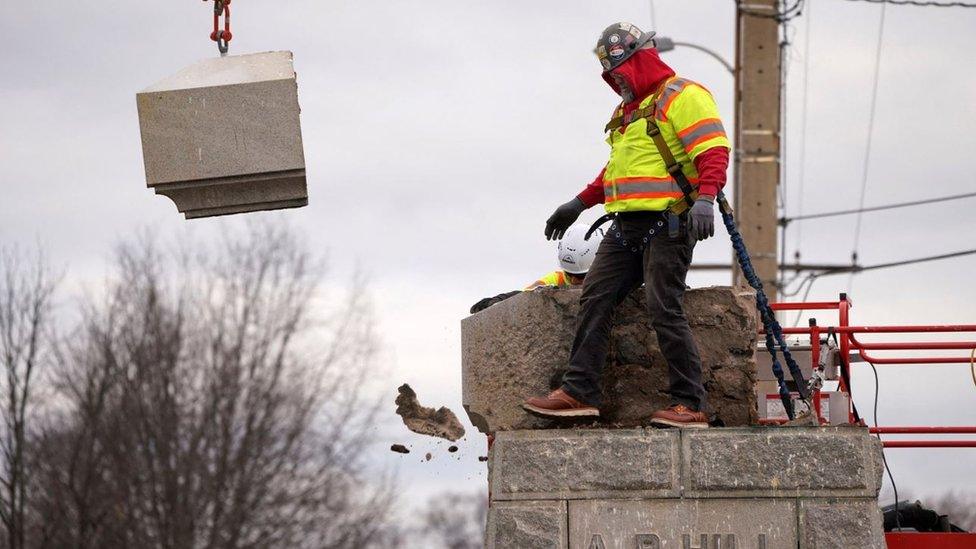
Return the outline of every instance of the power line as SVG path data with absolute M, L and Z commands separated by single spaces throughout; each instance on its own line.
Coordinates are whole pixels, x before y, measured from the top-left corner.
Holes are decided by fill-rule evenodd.
M 867 271 L 903 266 L 921 263 L 958 257 L 976 254 L 976 249 L 955 252 L 906 260 L 878 264 L 867 266 L 854 266 L 852 272 L 856 274 Z M 835 273 L 827 272 L 823 275 Z
M 780 23 L 784 23 L 802 15 L 802 11 L 806 0 L 795 0 L 793 4 L 782 11 L 774 11 L 769 13 L 741 8 L 741 0 L 736 0 L 736 4 L 737 8 L 741 13 L 755 17 L 773 19 Z
M 810 43 L 812 12 L 812 4 L 810 9 L 807 13 L 805 24 L 804 65 L 801 134 L 802 141 L 800 145 L 798 183 L 798 217 L 803 217 L 803 205 L 805 177 L 805 165 L 807 142 L 808 101 L 810 54 Z M 798 253 L 802 235 L 802 224 L 797 229 L 795 244 L 795 248 Z
M 948 259 L 976 254 L 976 249 L 961 251 L 910 259 L 867 266 L 853 265 L 833 268 L 817 272 L 811 273 L 804 278 L 793 292 L 787 292 L 784 287 L 782 291 L 782 296 L 789 297 L 795 296 L 805 289 L 804 295 L 801 301 L 806 301 L 816 280 L 822 277 L 832 275 L 850 273 L 851 277 L 862 272 L 909 265 L 932 261 Z M 798 325 L 803 310 L 797 311 L 797 317 L 794 326 Z
M 863 209 L 868 179 L 874 125 L 877 99 L 881 58 L 885 23 L 886 4 L 882 4 L 875 55 L 873 76 L 872 91 L 869 114 L 867 136 L 863 167 L 859 204 L 859 209 Z M 858 212 L 854 233 L 852 252 L 852 263 L 856 263 L 862 224 L 862 215 Z
M 919 7 L 930 7 L 953 8 L 957 7 L 962 8 L 976 8 L 976 4 L 955 1 L 943 3 L 939 2 L 912 0 L 846 0 L 849 1 L 857 1 L 882 4 L 903 5 L 907 5 Z
M 847 215 L 901 208 L 957 200 L 967 198 L 976 197 L 976 192 L 952 195 L 927 199 L 862 208 L 817 213 L 813 214 L 799 215 L 792 217 L 784 217 L 779 221 L 782 226 L 794 221 L 814 219 Z

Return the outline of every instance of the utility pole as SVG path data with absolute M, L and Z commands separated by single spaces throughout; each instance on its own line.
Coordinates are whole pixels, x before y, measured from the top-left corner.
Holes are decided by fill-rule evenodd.
M 778 236 L 777 213 L 777 196 L 780 172 L 781 51 L 779 45 L 779 23 L 773 16 L 779 11 L 779 0 L 743 0 L 737 7 L 735 78 L 735 118 L 736 124 L 734 168 L 734 206 L 739 229 L 750 252 L 752 262 L 770 300 L 775 301 L 777 297 L 777 244 Z M 746 283 L 740 269 L 735 267 L 732 282 L 738 286 Z M 769 15 L 764 17 L 752 14 Z

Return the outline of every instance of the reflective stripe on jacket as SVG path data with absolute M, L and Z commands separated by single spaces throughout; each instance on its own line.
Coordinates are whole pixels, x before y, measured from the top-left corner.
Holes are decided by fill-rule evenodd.
M 653 141 L 647 134 L 647 120 L 642 118 L 610 132 L 606 142 L 611 146 L 610 158 L 603 176 L 606 212 L 643 211 L 663 211 L 682 198 L 681 189 L 668 173 L 664 162 Z M 698 84 L 686 79 L 675 77 L 666 81 L 656 104 L 655 118 L 665 141 L 691 183 L 697 187 L 698 174 L 693 161 L 699 154 L 713 147 L 731 147 L 718 114 L 717 107 L 711 93 Z M 641 102 L 639 108 L 644 109 L 650 105 L 655 94 L 651 94 Z M 614 116 L 620 116 L 623 112 L 618 108 Z

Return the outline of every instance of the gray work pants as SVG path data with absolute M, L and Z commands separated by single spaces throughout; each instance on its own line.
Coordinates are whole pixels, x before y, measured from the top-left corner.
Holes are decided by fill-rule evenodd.
M 619 215 L 601 243 L 592 265 L 584 280 L 576 331 L 568 369 L 563 378 L 562 388 L 573 397 L 587 404 L 599 406 L 601 398 L 600 379 L 607 356 L 614 309 L 644 281 L 648 313 L 669 369 L 669 391 L 673 404 L 683 404 L 695 410 L 704 410 L 706 397 L 701 377 L 701 362 L 698 350 L 683 310 L 683 297 L 686 286 L 686 275 L 692 259 L 695 240 L 689 236 L 683 219 L 679 238 L 670 238 L 664 225 L 664 234 L 650 238 L 643 253 L 632 251 L 652 227 L 658 228 L 657 222 L 663 219 L 663 215 L 655 212 L 633 212 Z M 627 248 L 615 235 L 618 231 L 628 242 Z

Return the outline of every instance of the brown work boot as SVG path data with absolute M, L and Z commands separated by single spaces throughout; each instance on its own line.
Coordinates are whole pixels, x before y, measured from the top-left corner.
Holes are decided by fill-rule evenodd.
M 651 419 L 652 424 L 686 428 L 708 428 L 708 418 L 704 413 L 693 410 L 684 405 L 679 404 L 673 405 L 665 409 L 654 412 Z
M 572 397 L 560 388 L 551 392 L 545 397 L 534 397 L 527 400 L 523 405 L 524 409 L 534 414 L 549 418 L 599 417 L 599 410 L 595 407 L 584 404 Z

